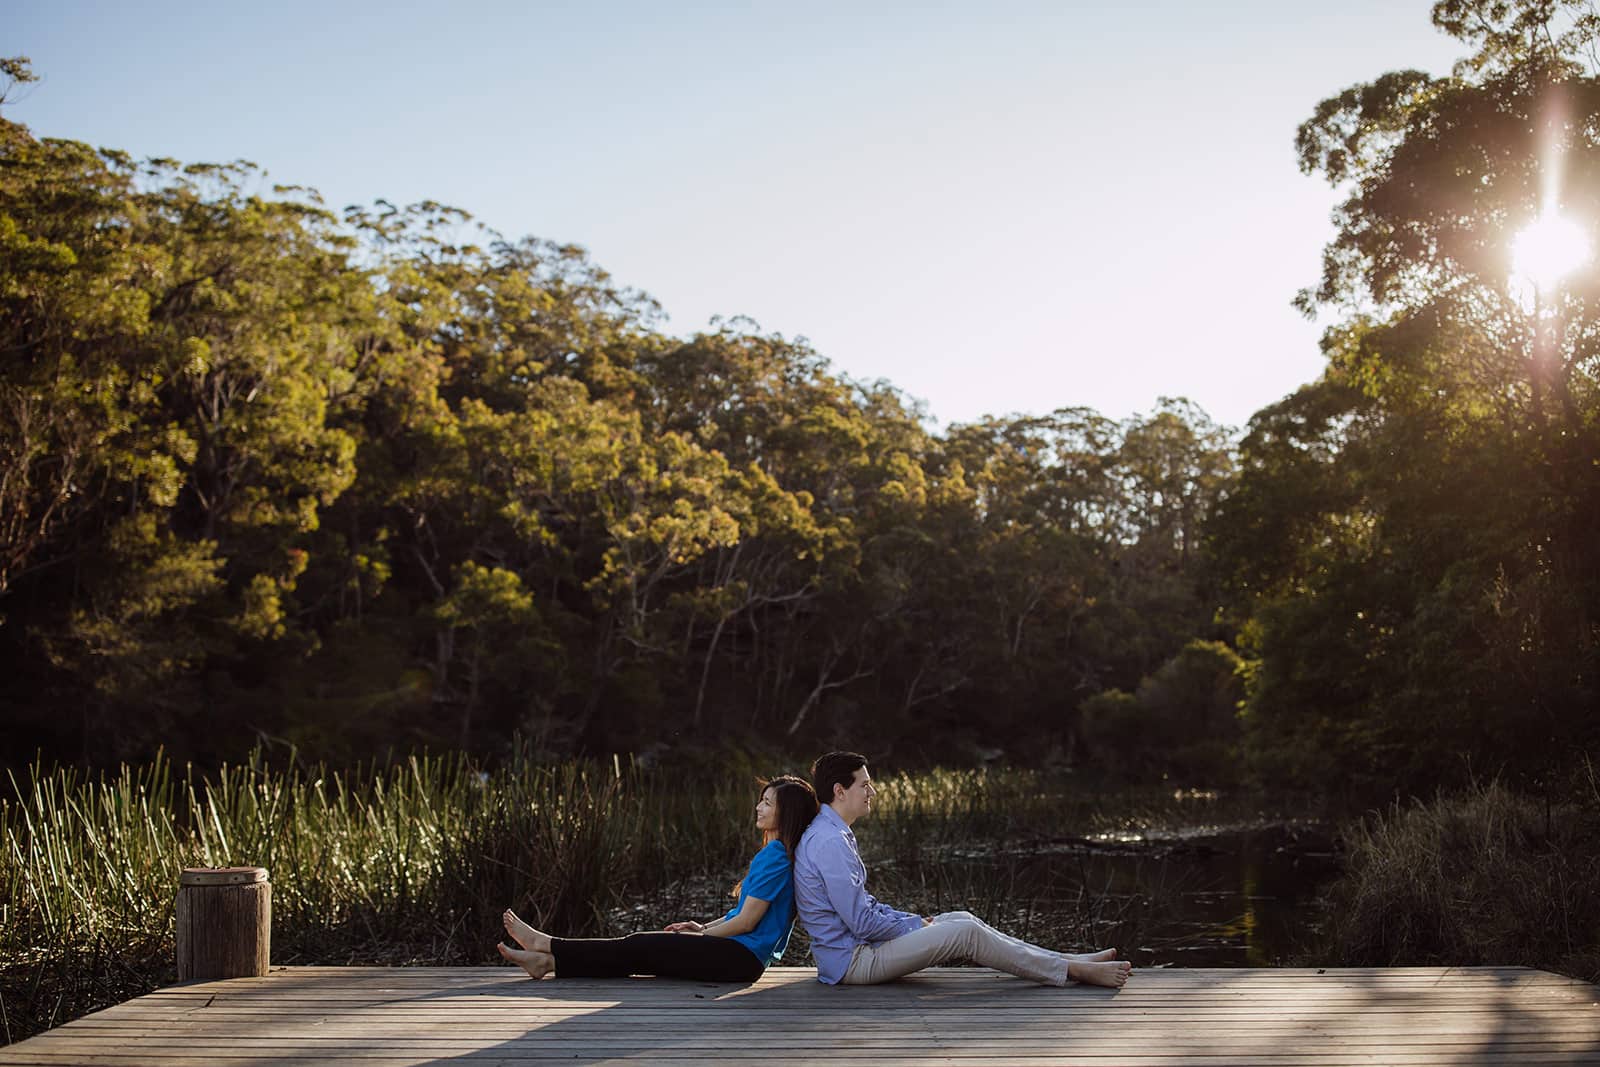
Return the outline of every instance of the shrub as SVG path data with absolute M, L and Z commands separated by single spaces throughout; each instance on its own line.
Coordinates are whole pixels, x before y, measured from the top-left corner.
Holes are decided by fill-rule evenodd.
M 1468 793 L 1394 809 L 1348 827 L 1348 868 L 1330 892 L 1335 904 L 1329 938 L 1334 962 L 1346 965 L 1524 965 L 1559 971 L 1592 980 L 1600 977 L 1600 814 L 1594 803 L 1547 804 L 1510 792 L 1498 782 Z

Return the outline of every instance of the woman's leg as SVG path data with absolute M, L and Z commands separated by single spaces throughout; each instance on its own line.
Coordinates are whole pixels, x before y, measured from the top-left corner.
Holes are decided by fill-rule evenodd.
M 760 977 L 764 969 L 752 951 L 730 939 L 695 934 L 653 932 L 632 934 L 620 939 L 584 939 L 550 938 L 556 977 L 621 977 L 633 975 L 647 975 L 715 982 L 752 983 Z
M 552 971 L 554 966 L 553 956 L 547 952 L 541 952 L 524 949 L 513 949 L 503 943 L 497 943 L 497 950 L 503 958 L 520 966 L 534 979 L 540 979 Z
M 526 924 L 511 909 L 507 909 L 502 916 L 503 923 L 508 934 L 525 950 L 548 954 L 550 950 L 550 937 Z

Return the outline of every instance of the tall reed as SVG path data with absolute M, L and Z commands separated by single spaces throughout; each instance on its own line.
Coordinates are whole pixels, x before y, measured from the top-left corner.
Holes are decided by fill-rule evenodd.
M 0 806 L 0 1034 L 8 1041 L 45 1027 L 111 994 L 172 979 L 173 900 L 179 871 L 186 866 L 258 865 L 268 868 L 273 886 L 275 962 L 476 962 L 485 959 L 498 932 L 499 910 L 512 903 L 553 928 L 576 934 L 603 932 L 605 911 L 619 896 L 717 850 L 702 843 L 679 854 L 657 842 L 659 792 L 629 762 L 541 764 L 525 749 L 493 772 L 481 772 L 463 757 L 413 757 L 396 764 L 341 773 L 323 767 L 270 769 L 258 758 L 200 777 L 159 757 L 147 765 L 92 779 L 70 768 L 35 767 Z M 86 976 L 87 962 L 97 960 L 108 974 Z

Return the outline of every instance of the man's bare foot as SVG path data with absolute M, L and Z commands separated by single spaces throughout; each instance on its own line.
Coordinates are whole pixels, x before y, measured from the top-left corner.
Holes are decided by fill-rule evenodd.
M 507 909 L 502 917 L 505 928 L 512 938 L 525 950 L 546 954 L 552 951 L 549 936 L 531 927 L 515 915 L 514 911 Z
M 1115 959 L 1116 953 L 1114 947 L 1089 953 L 1075 954 L 1064 954 L 1069 961 L 1084 962 L 1092 962 L 1107 961 Z
M 497 942 L 497 949 L 502 957 L 520 966 L 534 979 L 541 979 L 553 969 L 554 963 L 553 956 L 548 953 L 530 950 L 512 949 L 503 943 Z
M 1132 965 L 1129 961 L 1088 961 L 1068 960 L 1068 979 L 1077 982 L 1114 988 L 1121 988 L 1131 975 Z

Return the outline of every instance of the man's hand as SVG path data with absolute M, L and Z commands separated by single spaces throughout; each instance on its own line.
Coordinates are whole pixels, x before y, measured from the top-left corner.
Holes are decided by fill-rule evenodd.
M 703 924 L 695 921 L 682 921 L 669 924 L 664 928 L 666 932 L 671 932 L 690 933 L 697 934 L 702 933 L 704 929 Z
M 924 916 L 922 919 L 922 925 L 925 927 L 932 925 L 932 919 L 928 917 Z

